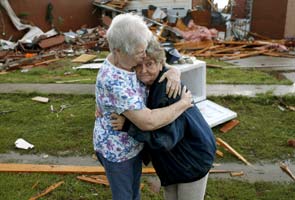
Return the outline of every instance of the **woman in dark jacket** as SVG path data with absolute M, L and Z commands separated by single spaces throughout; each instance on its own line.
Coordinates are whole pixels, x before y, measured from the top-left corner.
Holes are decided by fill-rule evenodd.
M 216 149 L 216 145 L 213 133 L 205 120 L 195 105 L 187 110 L 171 124 L 153 131 L 142 131 L 132 124 L 129 128 L 128 133 L 138 141 L 145 143 L 145 150 L 148 154 L 164 188 L 166 200 L 195 200 L 204 199 L 205 192 L 207 183 L 208 173 L 214 161 Z M 135 68 L 138 79 L 150 88 L 147 103 L 147 108 L 154 109 L 164 107 L 172 104 L 180 98 L 168 98 L 166 94 L 166 82 L 159 83 L 159 78 L 167 70 L 163 65 L 165 58 L 165 53 L 156 40 L 149 41 L 147 52 L 147 57 L 142 65 L 140 65 Z

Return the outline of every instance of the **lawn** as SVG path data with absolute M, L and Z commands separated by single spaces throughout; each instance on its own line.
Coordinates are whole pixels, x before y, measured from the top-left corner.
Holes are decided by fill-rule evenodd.
M 28 199 L 42 191 L 51 185 L 60 181 L 65 181 L 62 185 L 41 199 L 54 200 L 69 200 L 67 199 L 76 200 L 107 200 L 111 199 L 110 187 L 83 182 L 75 177 L 79 175 L 65 175 L 43 174 L 39 173 L 29 174 L 22 173 L 18 174 L 12 173 L 0 173 L 0 185 L 1 199 L 10 200 Z M 252 183 L 235 180 L 209 179 L 209 177 L 205 199 L 208 200 L 283 200 L 290 200 L 292 196 L 295 197 L 295 185 L 292 183 L 281 183 L 258 182 Z M 142 180 L 144 186 L 142 190 L 142 200 L 163 200 L 163 192 L 161 189 L 160 193 L 154 193 L 149 189 L 145 175 Z
M 21 70 L 12 71 L 6 74 L 0 75 L 0 83 L 83 83 L 95 83 L 97 72 L 97 70 L 93 70 L 88 69 L 78 70 L 72 69 L 82 64 L 70 62 L 74 58 L 65 58 L 50 64 L 43 66 L 36 67 L 24 72 Z M 219 83 L 228 84 L 292 84 L 292 82 L 287 79 L 282 78 L 278 78 L 272 74 L 271 74 L 253 69 L 243 69 L 227 68 L 221 69 L 211 68 L 207 68 L 207 83 L 212 84 L 221 84 Z M 227 63 L 210 59 L 206 59 L 205 62 L 216 64 L 223 66 L 228 65 Z M 96 56 L 100 58 L 105 58 L 108 52 L 102 52 Z
M 23 154 L 45 154 L 58 156 L 93 155 L 92 140 L 92 133 L 95 107 L 93 95 L 41 95 L 50 98 L 49 103 L 45 104 L 30 100 L 39 94 L 32 94 L 0 94 L 0 131 L 1 135 L 0 144 L 0 153 L 13 151 Z M 262 95 L 254 98 L 229 96 L 221 97 L 209 97 L 209 99 L 237 112 L 240 124 L 228 133 L 224 134 L 219 131 L 220 126 L 213 128 L 215 135 L 226 141 L 249 161 L 255 163 L 260 161 L 273 162 L 287 159 L 294 163 L 294 149 L 286 145 L 287 139 L 295 137 L 295 111 L 282 110 L 278 108 L 280 100 L 288 105 L 295 106 L 295 96 L 286 96 L 279 100 L 276 96 Z M 62 185 L 49 194 L 39 199 L 65 200 L 69 199 L 74 200 L 111 199 L 110 189 L 106 186 L 96 185 L 78 180 L 74 174 L 68 175 L 60 175 L 41 173 L 0 173 L 0 187 L 1 199 L 17 200 L 22 199 L 28 199 L 51 185 L 60 181 L 65 181 Z M 229 179 L 217 179 L 209 178 L 205 200 L 271 200 L 275 199 L 288 200 L 295 195 L 295 184 L 284 182 L 258 182 L 252 183 L 244 181 Z M 163 192 L 154 193 L 149 190 L 145 175 L 142 181 L 145 186 L 142 191 L 142 200 L 163 200 Z M 27 150 L 21 150 L 14 147 L 15 140 L 21 137 L 35 145 L 35 149 Z M 224 153 L 224 158 L 217 158 L 216 163 L 231 162 L 241 163 L 237 158 L 220 148 Z M 62 111 L 61 106 L 66 108 Z
M 46 104 L 33 101 L 30 99 L 39 94 L 1 94 L 0 99 L 0 111 L 12 111 L 0 114 L 0 132 L 2 136 L 0 142 L 0 153 L 15 151 L 22 153 L 37 154 L 43 153 L 53 155 L 92 155 L 93 151 L 92 146 L 92 133 L 94 121 L 94 117 L 95 103 L 94 96 L 88 95 L 42 95 L 49 98 L 50 102 Z M 221 97 L 209 97 L 209 99 L 223 106 L 230 108 L 238 114 L 239 125 L 229 132 L 225 134 L 219 131 L 220 126 L 213 128 L 216 137 L 222 138 L 250 161 L 255 162 L 262 160 L 272 160 L 276 161 L 284 159 L 289 159 L 294 160 L 294 149 L 287 146 L 287 140 L 295 137 L 295 112 L 287 110 L 283 111 L 278 107 L 280 101 L 277 97 L 264 95 L 254 98 L 229 96 Z M 23 138 L 36 146 L 33 150 L 15 150 L 14 143 L 17 138 Z M 281 99 L 285 104 L 295 106 L 295 96 L 286 96 Z M 224 151 L 225 157 L 217 161 L 228 162 L 238 162 L 236 158 Z M 64 110 L 60 111 L 61 106 L 67 106 Z M 51 111 L 51 104 L 55 112 Z
M 207 83 L 210 84 L 283 84 L 290 85 L 293 83 L 292 82 L 284 77 L 280 76 L 276 76 L 276 74 L 274 73 L 266 72 L 255 69 L 246 69 L 234 68 L 233 69 L 234 65 L 212 58 L 208 59 L 209 58 L 197 58 L 204 61 L 208 64 L 219 65 L 217 66 L 221 66 L 224 68 L 213 68 L 207 67 Z

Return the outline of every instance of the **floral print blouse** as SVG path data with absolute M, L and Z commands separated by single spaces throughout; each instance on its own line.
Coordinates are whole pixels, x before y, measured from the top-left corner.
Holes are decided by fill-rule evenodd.
M 127 110 L 139 110 L 145 108 L 146 92 L 144 85 L 137 80 L 135 72 L 131 72 L 118 68 L 113 65 L 106 59 L 99 71 L 96 82 L 96 104 L 103 116 L 104 117 L 96 118 L 95 123 L 93 137 L 94 150 L 100 153 L 108 160 L 112 162 L 122 162 L 132 158 L 138 154 L 143 148 L 143 143 L 139 143 L 127 134 L 127 132 L 113 130 L 110 122 L 111 118 L 110 116 L 113 112 L 120 114 Z

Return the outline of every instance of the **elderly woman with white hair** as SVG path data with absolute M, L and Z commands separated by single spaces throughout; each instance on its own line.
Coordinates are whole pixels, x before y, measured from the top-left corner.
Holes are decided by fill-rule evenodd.
M 187 109 L 191 107 L 192 96 L 190 92 L 183 88 L 180 100 L 173 104 L 164 108 L 150 110 L 145 105 L 147 92 L 145 86 L 137 80 L 133 67 L 142 62 L 146 55 L 146 50 L 148 43 L 152 38 L 152 34 L 141 17 L 130 14 L 121 14 L 114 18 L 107 32 L 107 39 L 109 44 L 110 52 L 102 66 L 97 76 L 96 87 L 96 100 L 97 106 L 103 117 L 96 117 L 93 138 L 93 142 L 97 157 L 104 167 L 109 181 L 112 192 L 112 198 L 115 200 L 140 200 L 140 180 L 142 168 L 142 161 L 140 157 L 140 153 L 143 148 L 143 144 L 130 137 L 127 132 L 114 130 L 111 125 L 112 119 L 112 113 L 117 113 L 123 115 L 138 127 L 143 130 L 154 130 L 167 125 L 173 121 Z
M 123 130 L 128 130 L 128 134 L 138 141 L 145 143 L 144 155 L 144 163 L 147 163 L 150 159 L 154 167 L 164 189 L 165 200 L 203 200 L 205 195 L 208 175 L 214 161 L 216 149 L 215 139 L 211 129 L 195 105 L 185 111 L 173 122 L 159 129 L 151 131 L 142 131 L 132 124 L 128 127 L 129 121 L 127 120 Z M 150 40 L 147 50 L 147 56 L 142 64 L 138 65 L 135 69 L 138 79 L 144 83 L 149 89 L 149 93 L 147 101 L 147 107 L 151 109 L 164 107 L 175 103 L 180 97 L 173 99 L 168 97 L 165 93 L 166 81 L 159 83 L 158 81 L 161 76 L 167 69 L 164 64 L 165 58 L 165 53 L 163 49 L 156 40 Z M 114 128 L 123 128 L 124 116 L 117 116 L 118 120 L 116 120 Z

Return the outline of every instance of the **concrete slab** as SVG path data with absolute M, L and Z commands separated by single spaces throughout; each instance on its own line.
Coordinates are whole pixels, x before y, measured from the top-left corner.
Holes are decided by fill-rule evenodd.
M 282 75 L 283 75 L 288 79 L 294 83 L 295 83 L 295 72 L 292 72 L 288 73 L 282 73 Z
M 272 56 L 252 56 L 254 57 L 244 58 L 236 60 L 224 61 L 235 65 L 236 65 L 242 68 L 256 68 L 266 70 L 275 70 L 279 71 L 290 70 L 294 70 L 295 72 L 295 58 L 272 57 L 270 57 Z
M 271 92 L 275 95 L 279 96 L 288 94 L 291 95 L 295 95 L 295 83 L 292 85 L 241 85 L 219 84 L 206 84 L 206 95 L 209 96 L 235 95 L 253 96 L 264 93 Z M 57 94 L 90 94 L 95 95 L 95 84 L 13 84 L 5 83 L 0 85 L 0 93 L 19 93 L 24 92 L 28 93 L 32 92 L 43 93 L 50 94 L 48 93 Z
M 292 85 L 234 85 L 224 84 L 212 85 L 214 84 L 207 85 L 207 96 L 215 96 L 236 95 L 240 95 L 245 96 L 254 97 L 258 94 L 263 94 L 269 92 L 270 92 L 274 95 L 279 96 L 290 94 L 288 95 L 295 95 L 295 83 Z

